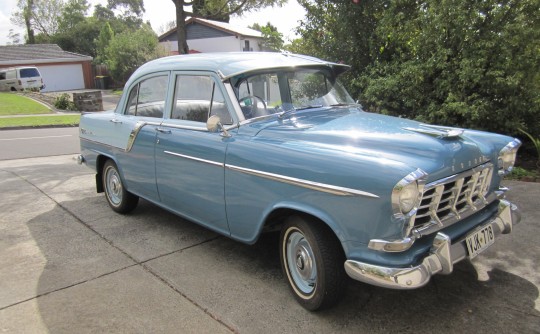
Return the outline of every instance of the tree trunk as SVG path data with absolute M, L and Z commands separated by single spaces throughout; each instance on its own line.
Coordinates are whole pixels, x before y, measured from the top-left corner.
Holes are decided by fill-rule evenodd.
M 175 5 L 176 9 L 177 36 L 178 42 L 178 54 L 189 54 L 189 49 L 186 38 L 186 27 L 185 22 L 186 18 L 186 14 L 184 10 L 184 0 L 172 0 Z
M 31 19 L 33 12 L 34 8 L 34 4 L 33 0 L 27 0 L 27 5 L 23 12 L 25 25 L 27 30 L 27 43 L 30 44 L 35 44 L 35 40 L 34 31 L 32 27 Z

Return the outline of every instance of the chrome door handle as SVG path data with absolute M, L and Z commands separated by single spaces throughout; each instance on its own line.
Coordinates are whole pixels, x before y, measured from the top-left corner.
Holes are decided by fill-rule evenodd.
M 117 119 L 111 119 L 110 122 L 115 123 L 123 124 L 122 123 L 122 121 Z
M 157 131 L 164 134 L 171 134 L 171 130 L 164 129 L 159 127 L 157 127 L 156 130 Z

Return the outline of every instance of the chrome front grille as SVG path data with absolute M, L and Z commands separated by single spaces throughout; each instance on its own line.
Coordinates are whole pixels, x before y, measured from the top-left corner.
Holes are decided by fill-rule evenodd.
M 427 229 L 435 225 L 440 227 L 449 225 L 455 222 L 488 204 L 487 195 L 492 178 L 493 168 L 493 163 L 487 163 L 464 172 L 425 185 L 423 195 L 414 220 L 414 229 L 418 232 L 422 232 L 423 229 Z

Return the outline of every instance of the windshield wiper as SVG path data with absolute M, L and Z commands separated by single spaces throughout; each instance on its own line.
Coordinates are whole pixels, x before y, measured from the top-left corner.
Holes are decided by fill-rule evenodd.
M 332 107 L 336 107 L 347 106 L 353 105 L 349 103 L 338 103 L 336 104 L 329 105 Z
M 318 108 L 322 108 L 324 106 L 320 104 L 318 105 L 307 105 L 296 108 L 294 110 L 298 111 L 303 110 Z
M 324 106 L 322 105 L 307 105 L 296 108 L 292 108 L 282 112 L 279 115 L 279 117 L 282 118 L 286 115 L 287 115 L 293 112 L 298 111 L 310 109 L 321 108 Z

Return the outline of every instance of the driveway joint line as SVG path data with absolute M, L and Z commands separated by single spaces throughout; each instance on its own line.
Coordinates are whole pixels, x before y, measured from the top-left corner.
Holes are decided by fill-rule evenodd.
M 20 304 L 40 298 L 54 293 L 74 287 L 80 285 L 91 282 L 98 279 L 114 274 L 119 272 L 139 265 L 140 264 L 135 263 L 128 266 L 123 267 L 110 272 L 105 273 L 95 277 L 85 280 L 81 281 L 62 287 L 43 293 L 34 296 L 3 307 L 0 307 L 0 311 L 16 306 Z
M 135 266 L 141 266 L 146 271 L 155 277 L 171 289 L 216 321 L 235 334 L 239 331 L 226 323 L 207 309 L 202 306 L 175 287 L 164 278 L 159 275 L 144 263 L 152 260 L 178 252 L 180 252 L 218 239 L 220 236 L 215 237 L 187 247 L 144 261 L 139 261 L 122 249 L 115 245 L 115 244 L 85 222 L 67 208 L 46 193 L 34 183 L 13 171 L 5 171 L 19 178 L 32 186 L 45 196 L 55 203 L 77 221 L 91 231 L 97 235 L 111 246 L 119 251 L 135 263 L 131 265 L 117 270 L 116 272 Z M 27 300 L 11 305 L 12 306 L 58 291 L 77 285 L 84 283 L 83 281 L 72 285 L 60 288 L 57 290 L 33 297 Z M 106 274 L 90 280 L 93 280 L 109 274 Z M 1 311 L 4 308 L 0 308 Z

